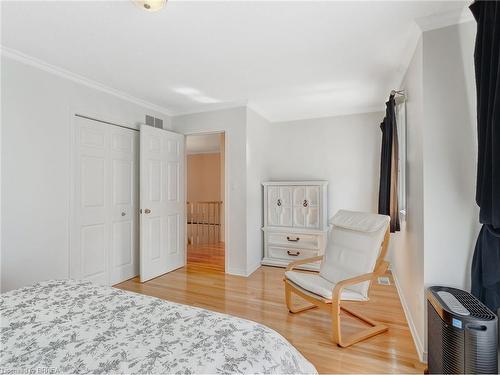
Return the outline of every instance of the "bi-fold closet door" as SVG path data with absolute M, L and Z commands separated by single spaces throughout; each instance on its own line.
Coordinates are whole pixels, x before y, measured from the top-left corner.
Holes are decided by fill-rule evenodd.
M 70 278 L 87 279 L 101 284 L 112 285 L 139 275 L 142 282 L 183 266 L 185 262 L 185 168 L 184 135 L 144 125 L 139 131 L 81 117 L 75 116 L 73 144 L 73 192 L 70 237 Z
M 101 284 L 112 285 L 135 276 L 139 273 L 139 133 L 133 130 L 107 124 L 80 117 L 75 117 L 73 147 L 73 185 L 70 264 L 70 277 L 90 280 Z

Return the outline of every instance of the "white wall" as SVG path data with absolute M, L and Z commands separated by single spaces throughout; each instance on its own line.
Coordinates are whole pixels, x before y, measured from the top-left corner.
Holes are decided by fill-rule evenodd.
M 294 121 L 288 122 L 272 123 L 269 128 L 270 146 L 265 157 L 267 165 L 267 173 L 270 179 L 328 180 L 328 217 L 332 216 L 340 209 L 346 209 L 373 212 L 377 212 L 378 202 L 379 168 L 380 158 L 381 136 L 380 124 L 384 116 L 382 112 Z
M 475 188 L 477 153 L 475 87 L 473 58 L 476 22 L 470 22 L 423 32 L 401 88 L 407 90 L 407 145 L 408 149 L 407 182 L 407 216 L 401 232 L 392 236 L 392 248 L 393 272 L 396 276 L 399 290 L 421 359 L 426 358 L 426 306 L 424 288 L 433 285 L 446 285 L 468 290 L 470 286 L 470 264 L 476 238 L 479 230 L 478 211 L 475 202 Z
M 390 249 L 391 267 L 415 342 L 418 352 L 422 354 L 424 350 L 425 323 L 424 318 L 424 209 L 423 162 L 423 44 L 420 38 L 401 87 L 405 89 L 407 94 L 406 108 L 407 124 L 407 147 L 406 184 L 407 213 L 406 218 L 401 221 L 401 231 L 391 235 Z
M 479 229 L 478 210 L 475 200 L 475 192 L 477 151 L 475 85 L 473 57 L 476 28 L 475 21 L 425 32 L 423 64 L 424 74 L 424 153 L 425 259 L 425 286 L 441 284 L 470 290 L 470 261 Z
M 247 274 L 249 274 L 259 267 L 263 254 L 263 233 L 261 229 L 263 225 L 263 189 L 261 183 L 269 179 L 268 163 L 269 155 L 274 152 L 271 145 L 269 133 L 270 125 L 268 121 L 251 109 L 247 109 L 247 143 L 246 147 L 247 155 Z
M 247 239 L 246 232 L 247 228 L 246 177 L 246 107 L 235 108 L 173 117 L 172 122 L 173 129 L 178 132 L 186 134 L 221 132 L 225 132 L 225 150 L 226 178 L 225 201 L 226 211 L 225 222 L 226 252 L 226 272 L 241 275 L 247 275 L 247 252 L 246 245 Z
M 2 189 L 1 290 L 5 291 L 41 280 L 68 277 L 69 258 L 69 230 L 70 132 L 73 112 L 79 113 L 135 127 L 140 122 L 144 122 L 144 115 L 148 113 L 164 119 L 167 124 L 169 119 L 165 115 L 39 69 L 2 56 L 1 86 L 2 94 Z

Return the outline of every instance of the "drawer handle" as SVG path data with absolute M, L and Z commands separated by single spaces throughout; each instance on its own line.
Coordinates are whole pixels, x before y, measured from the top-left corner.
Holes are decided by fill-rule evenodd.
M 281 199 L 278 199 L 277 201 L 277 205 L 278 207 L 282 205 L 282 203 Z
M 293 252 L 292 252 L 289 250 L 287 250 L 287 254 L 290 256 L 299 256 L 300 254 L 300 252 L 299 251 Z
M 304 200 L 303 203 L 303 207 L 308 207 L 309 203 L 308 200 Z
M 300 237 L 292 238 L 288 236 L 286 237 L 288 241 L 293 242 L 297 242 L 301 239 L 299 238 Z

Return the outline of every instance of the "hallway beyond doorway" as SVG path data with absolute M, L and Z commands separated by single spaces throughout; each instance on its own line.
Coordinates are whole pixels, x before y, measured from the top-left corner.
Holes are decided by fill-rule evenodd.
M 205 268 L 222 272 L 226 271 L 225 270 L 225 246 L 223 242 L 217 242 L 219 243 L 196 245 L 189 244 L 187 247 L 187 265 L 194 265 Z

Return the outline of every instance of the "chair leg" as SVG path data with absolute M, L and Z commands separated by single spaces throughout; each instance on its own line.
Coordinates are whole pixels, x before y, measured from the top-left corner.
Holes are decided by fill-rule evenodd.
M 340 302 L 335 303 L 333 300 L 332 305 L 332 336 L 333 342 L 337 344 L 339 346 L 343 346 L 341 345 L 342 341 L 341 333 L 340 318 Z
M 332 321 L 333 341 L 339 346 L 344 348 L 389 330 L 387 326 L 378 323 L 358 313 L 337 304 L 337 306 L 332 306 Z M 342 309 L 359 320 L 371 326 L 356 333 L 351 335 L 347 339 L 342 339 L 340 319 L 340 310 Z
M 312 304 L 300 308 L 296 308 L 293 306 L 292 295 L 293 288 L 285 281 L 285 298 L 287 307 L 290 313 L 297 313 L 315 308 L 317 307 L 316 305 Z

